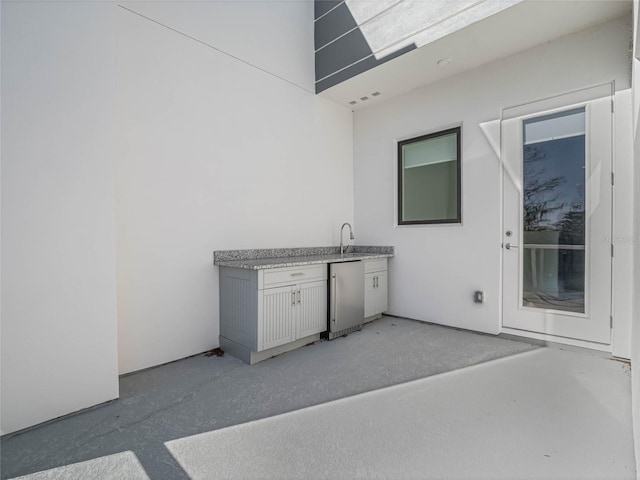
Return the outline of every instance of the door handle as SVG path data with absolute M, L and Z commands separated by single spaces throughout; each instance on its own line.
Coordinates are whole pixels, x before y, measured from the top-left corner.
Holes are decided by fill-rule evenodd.
M 292 291 L 292 305 L 295 306 L 296 304 L 296 292 L 294 291 Z
M 508 250 L 520 248 L 516 245 L 514 245 L 510 243 L 507 243 L 503 246 Z
M 297 303 L 300 304 L 301 302 L 301 290 L 298 290 L 297 293 Z
M 332 274 L 333 290 L 333 309 L 332 322 L 336 323 L 337 311 L 337 282 L 336 273 Z

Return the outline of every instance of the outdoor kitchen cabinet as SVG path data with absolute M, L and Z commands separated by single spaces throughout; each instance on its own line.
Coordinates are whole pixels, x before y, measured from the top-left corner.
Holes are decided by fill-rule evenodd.
M 365 309 L 364 311 L 365 321 L 370 321 L 380 317 L 384 311 L 388 309 L 387 263 L 387 258 L 380 258 L 378 259 L 364 260 L 365 290 L 364 295 Z
M 327 329 L 327 264 L 310 265 L 255 270 L 225 267 L 220 267 L 220 345 L 222 349 L 250 364 L 309 343 L 319 339 L 319 334 Z

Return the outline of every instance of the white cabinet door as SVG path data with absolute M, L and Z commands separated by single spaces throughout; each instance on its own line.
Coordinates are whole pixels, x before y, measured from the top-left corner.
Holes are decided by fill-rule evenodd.
M 325 281 L 317 281 L 290 286 L 271 288 L 262 290 L 262 317 L 259 323 L 259 334 L 262 341 L 258 343 L 258 351 L 264 350 L 282 345 L 304 337 L 320 333 L 327 329 L 327 287 Z
M 319 281 L 302 284 L 298 286 L 296 312 L 298 330 L 297 333 L 297 338 L 301 338 L 322 332 L 327 330 L 327 286 L 325 281 Z
M 377 313 L 382 313 L 388 310 L 388 294 L 387 275 L 387 271 L 382 271 L 377 273 L 376 274 L 377 278 L 376 285 L 376 303 Z
M 375 284 L 375 277 L 378 273 L 365 273 L 365 280 L 364 301 L 365 305 L 364 310 L 364 314 L 365 318 L 378 314 L 377 307 L 377 300 Z
M 380 314 L 388 309 L 388 296 L 387 275 L 387 271 L 375 271 L 377 272 L 365 273 L 365 318 Z
M 264 350 L 292 342 L 296 339 L 296 326 L 294 321 L 294 317 L 297 301 L 295 288 L 290 286 L 276 288 L 266 289 L 262 291 L 262 307 L 261 318 L 258 323 L 259 325 L 259 332 L 258 351 Z

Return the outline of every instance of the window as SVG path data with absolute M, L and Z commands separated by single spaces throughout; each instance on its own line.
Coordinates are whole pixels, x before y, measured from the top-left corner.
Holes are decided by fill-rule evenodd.
M 450 129 L 398 142 L 398 225 L 453 223 L 461 223 L 461 127 Z
M 586 218 L 585 214 L 586 192 L 586 109 L 582 108 L 531 118 L 523 121 L 523 153 L 522 226 L 523 252 L 522 269 L 523 306 L 580 313 L 585 313 L 586 273 Z

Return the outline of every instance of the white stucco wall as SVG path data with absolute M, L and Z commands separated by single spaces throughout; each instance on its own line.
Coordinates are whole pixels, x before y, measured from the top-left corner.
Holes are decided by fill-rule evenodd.
M 121 148 L 118 158 L 118 296 L 120 372 L 129 372 L 198 353 L 218 346 L 218 271 L 212 264 L 212 251 L 226 249 L 336 245 L 339 226 L 353 216 L 352 112 L 313 94 L 313 2 L 190 2 L 130 2 L 126 7 L 238 57 L 234 58 L 123 9 L 118 13 L 118 101 Z M 211 22 L 220 28 L 204 28 Z M 268 16 L 258 15 L 267 8 Z
M 493 148 L 480 127 L 500 118 L 501 109 L 615 79 L 617 90 L 629 89 L 629 43 L 631 26 L 629 19 L 619 19 L 585 31 L 577 33 L 417 90 L 411 93 L 354 113 L 355 222 L 362 242 L 372 244 L 387 244 L 396 246 L 396 256 L 390 263 L 390 313 L 416 319 L 496 334 L 500 329 L 501 210 L 499 152 Z M 395 191 L 395 151 L 397 139 L 443 129 L 461 123 L 463 130 L 462 199 L 463 225 L 394 227 Z M 487 303 L 481 305 L 473 303 L 473 290 L 485 290 Z
M 214 249 L 336 245 L 340 224 L 353 219 L 352 112 L 313 94 L 313 3 L 307 2 L 134 2 L 123 4 L 128 8 L 140 7 L 145 18 L 109 2 L 52 2 L 2 2 L 2 434 L 10 432 L 117 397 L 118 375 L 198 353 L 218 345 L 218 277 L 211 260 Z
M 116 44 L 114 7 L 101 2 L 2 2 L 2 47 L 2 217 L 1 430 L 4 434 L 117 397 L 116 251 L 115 188 L 114 158 L 116 149 L 115 84 Z

